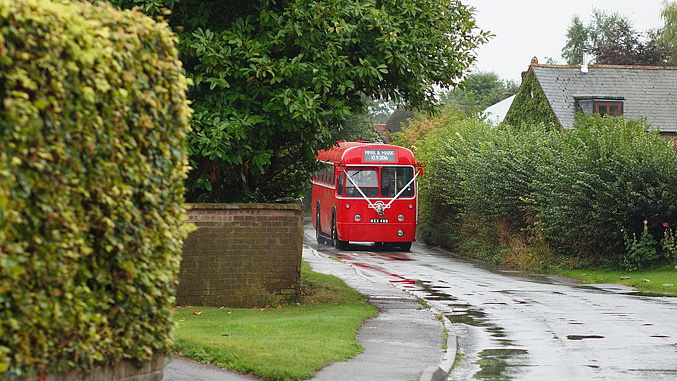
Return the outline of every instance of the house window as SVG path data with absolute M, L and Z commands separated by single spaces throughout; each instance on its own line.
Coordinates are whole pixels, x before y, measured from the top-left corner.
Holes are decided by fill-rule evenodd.
M 619 116 L 623 114 L 623 108 L 622 102 L 595 102 L 595 114 L 605 115 L 612 116 Z
M 624 97 L 616 96 L 594 95 L 574 95 L 575 107 L 576 112 L 582 112 L 590 114 L 595 114 L 611 116 L 619 116 L 624 114 Z

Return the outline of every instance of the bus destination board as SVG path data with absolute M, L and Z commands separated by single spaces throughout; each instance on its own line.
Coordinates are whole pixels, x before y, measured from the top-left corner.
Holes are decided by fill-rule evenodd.
M 394 149 L 365 149 L 364 154 L 364 160 L 370 162 L 396 162 L 396 157 Z

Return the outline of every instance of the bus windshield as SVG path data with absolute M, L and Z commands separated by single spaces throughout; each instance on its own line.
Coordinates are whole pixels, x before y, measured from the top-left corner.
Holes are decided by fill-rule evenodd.
M 413 168 L 409 167 L 383 167 L 381 170 L 381 197 L 395 197 L 401 191 L 400 197 L 412 197 L 414 193 L 413 189 L 414 185 L 411 181 L 413 177 Z M 402 191 L 402 190 L 406 185 L 406 189 Z
M 372 168 L 350 169 L 346 171 L 350 179 L 345 178 L 345 191 L 344 195 L 347 197 L 363 197 L 355 186 L 356 184 L 366 197 L 395 197 L 401 191 L 400 197 L 412 197 L 414 194 L 414 185 L 411 181 L 414 175 L 413 167 L 396 167 L 390 167 Z M 340 180 L 341 185 L 343 182 L 343 173 Z M 339 194 L 343 193 L 339 185 Z
M 378 178 L 376 169 L 352 169 L 347 171 L 348 176 L 353 180 L 351 181 L 347 179 L 346 182 L 345 196 L 352 197 L 361 197 L 360 192 L 355 187 L 356 184 L 364 194 L 366 197 L 377 197 L 379 189 L 378 186 Z

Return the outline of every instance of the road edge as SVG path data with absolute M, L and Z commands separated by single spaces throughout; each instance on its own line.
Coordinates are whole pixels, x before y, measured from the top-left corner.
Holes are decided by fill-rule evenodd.
M 454 365 L 457 353 L 457 336 L 451 333 L 451 321 L 438 310 L 433 307 L 430 307 L 440 316 L 443 325 L 447 332 L 447 343 L 446 341 L 447 348 L 439 365 L 437 366 L 430 366 L 425 370 L 419 379 L 419 381 L 443 381 L 448 379 L 448 376 Z

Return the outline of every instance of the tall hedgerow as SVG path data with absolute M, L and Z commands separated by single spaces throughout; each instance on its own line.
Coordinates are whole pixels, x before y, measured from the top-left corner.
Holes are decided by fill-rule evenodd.
M 641 121 L 585 115 L 581 114 L 577 118 L 575 131 L 564 131 L 561 137 L 561 143 L 552 149 L 552 158 L 536 188 L 535 198 L 538 202 L 544 229 L 552 246 L 560 253 L 608 263 L 611 267 L 620 265 L 628 253 L 624 246 L 623 233 L 642 235 L 645 219 L 651 233 L 658 238 L 663 236 L 663 222 L 674 224 L 677 213 L 677 151 L 654 130 Z
M 442 125 L 427 136 L 418 152 L 419 159 L 427 163 L 426 176 L 421 179 L 421 236 L 426 242 L 446 246 L 472 256 L 499 262 L 532 266 L 545 266 L 551 254 L 571 263 L 605 264 L 614 267 L 636 268 L 661 262 L 659 242 L 654 242 L 658 254 L 651 258 L 651 251 L 632 244 L 632 237 L 643 238 L 646 219 L 647 232 L 658 241 L 664 236 L 666 226 L 674 226 L 677 204 L 677 151 L 641 121 L 579 115 L 575 130 L 555 131 L 547 127 L 520 128 L 496 127 L 474 120 Z M 537 258 L 515 260 L 516 249 L 523 255 Z
M 183 200 L 187 163 L 185 143 L 189 113 L 185 94 L 187 86 L 169 28 L 137 12 L 116 10 L 108 5 L 40 0 L 0 0 L 0 378 L 5 379 L 103 365 L 124 359 L 143 360 L 171 350 L 172 315 L 182 241 L 185 230 Z

